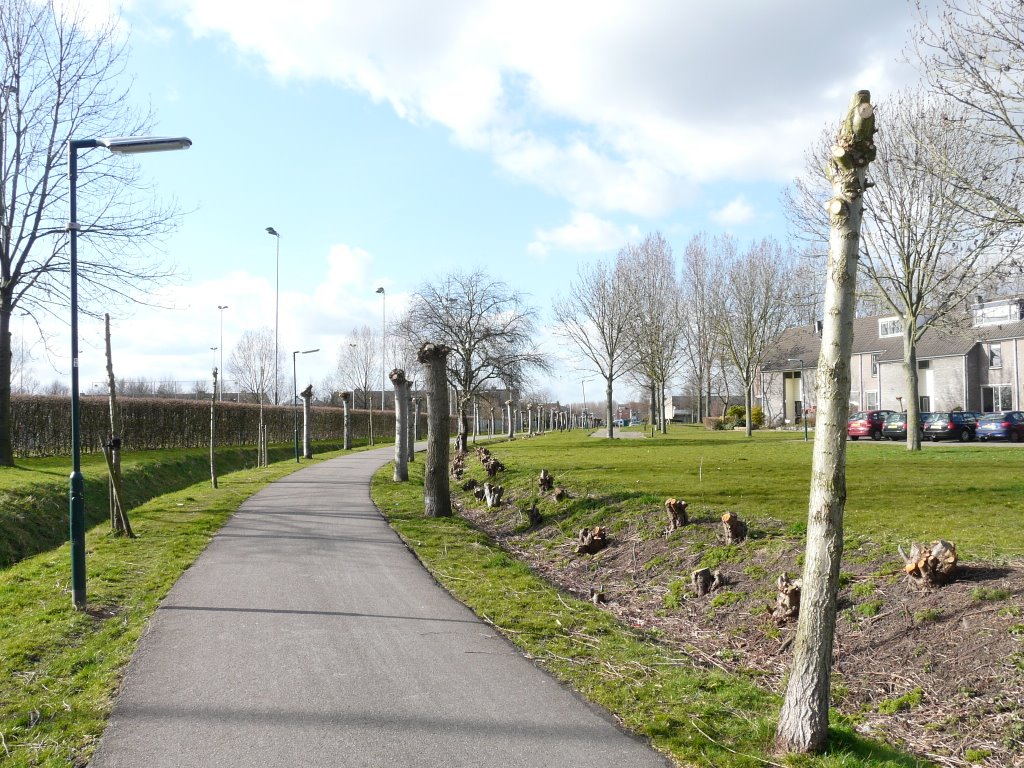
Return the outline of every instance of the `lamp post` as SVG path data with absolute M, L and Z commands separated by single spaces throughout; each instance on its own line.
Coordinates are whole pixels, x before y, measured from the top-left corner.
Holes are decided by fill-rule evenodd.
M 302 351 L 293 351 L 293 429 L 294 435 L 295 459 L 297 464 L 300 460 L 300 454 L 299 439 L 297 421 L 297 405 L 298 397 L 297 386 L 296 363 L 297 355 L 318 352 L 319 348 Z
M 223 311 L 229 308 L 228 305 L 217 305 L 220 315 L 220 369 L 221 375 L 219 380 L 219 400 L 223 402 L 223 383 L 224 379 L 223 354 Z M 217 395 L 218 393 L 213 393 Z
M 382 295 L 382 378 L 381 403 L 382 419 L 385 407 L 384 402 L 385 398 L 386 376 L 386 293 L 384 287 L 378 287 L 376 293 Z
M 116 154 L 136 154 L 185 149 L 191 147 L 192 141 L 185 137 L 168 138 L 152 137 L 125 137 L 121 138 L 68 139 L 69 219 L 66 229 L 69 233 L 70 265 L 71 359 L 71 415 L 72 469 L 69 485 L 69 523 L 71 544 L 72 598 L 75 608 L 84 610 L 86 603 L 85 530 L 84 479 L 81 472 L 81 454 L 79 376 L 77 237 L 81 227 L 77 219 L 77 159 L 79 150 L 103 147 Z
M 278 346 L 279 310 L 279 264 L 280 236 L 274 227 L 266 227 L 265 231 L 276 239 L 275 262 L 275 331 L 274 368 L 275 372 L 274 391 L 274 404 L 278 405 L 278 387 L 279 373 L 278 369 L 279 363 L 278 359 L 279 355 Z

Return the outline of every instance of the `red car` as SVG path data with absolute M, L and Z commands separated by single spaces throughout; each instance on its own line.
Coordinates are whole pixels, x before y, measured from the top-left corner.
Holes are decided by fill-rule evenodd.
M 882 439 L 882 432 L 886 418 L 896 411 L 888 410 L 871 410 L 867 411 L 856 412 L 849 417 L 847 431 L 849 439 L 855 441 L 862 437 L 870 437 L 873 441 Z

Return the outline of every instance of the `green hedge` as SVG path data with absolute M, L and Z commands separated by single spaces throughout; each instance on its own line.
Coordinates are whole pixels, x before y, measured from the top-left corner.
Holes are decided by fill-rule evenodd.
M 123 398 L 118 401 L 123 425 L 123 446 L 126 451 L 202 447 L 209 445 L 210 401 L 145 398 Z M 66 397 L 36 396 L 12 396 L 12 437 L 16 456 L 37 456 L 70 455 L 70 399 Z M 216 405 L 216 437 L 218 446 L 256 446 L 261 409 L 259 405 L 224 402 Z M 99 452 L 109 433 L 109 407 L 107 398 L 90 396 L 80 398 L 81 445 L 83 453 Z M 313 440 L 343 440 L 343 409 L 325 406 L 312 408 L 312 426 Z M 269 444 L 293 442 L 293 411 L 290 407 L 263 405 L 263 419 L 268 428 Z M 395 425 L 393 412 L 373 412 L 372 417 L 375 442 L 393 441 Z M 365 410 L 355 410 L 350 413 L 354 441 L 369 439 L 370 414 Z M 421 413 L 420 422 L 421 433 L 426 434 L 426 417 Z M 298 429 L 303 430 L 301 407 L 297 412 Z

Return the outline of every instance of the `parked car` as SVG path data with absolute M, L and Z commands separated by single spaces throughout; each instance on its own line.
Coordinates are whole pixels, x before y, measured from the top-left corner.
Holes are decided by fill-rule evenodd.
M 882 436 L 882 431 L 886 418 L 895 411 L 890 410 L 871 410 L 858 412 L 851 415 L 848 420 L 847 434 L 850 440 L 857 440 L 861 437 L 869 437 L 873 440 L 880 440 Z
M 906 440 L 907 434 L 906 428 L 907 412 L 900 413 L 891 413 L 886 419 L 883 425 L 882 431 L 883 437 L 896 441 Z M 931 417 L 931 412 L 919 412 L 918 427 L 919 432 L 923 435 L 923 428 L 929 417 Z
M 924 427 L 924 436 L 934 441 L 945 439 L 957 439 L 964 443 L 975 438 L 977 424 L 981 414 L 971 411 L 950 411 L 948 412 L 934 412 Z
M 1003 411 L 984 415 L 979 421 L 976 430 L 976 434 L 979 440 L 984 441 L 992 439 L 1006 439 L 1012 442 L 1018 442 L 1024 439 L 1024 412 L 1018 411 Z

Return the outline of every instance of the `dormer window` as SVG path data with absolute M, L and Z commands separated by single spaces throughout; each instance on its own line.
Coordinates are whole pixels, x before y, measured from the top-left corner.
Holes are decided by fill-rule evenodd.
M 879 338 L 885 338 L 900 337 L 903 332 L 903 323 L 901 319 L 897 317 L 884 318 L 879 320 Z
M 971 308 L 973 323 L 975 327 L 1000 324 L 1022 320 L 1022 302 L 1016 299 L 1010 300 L 1004 299 L 990 302 L 980 303 Z

